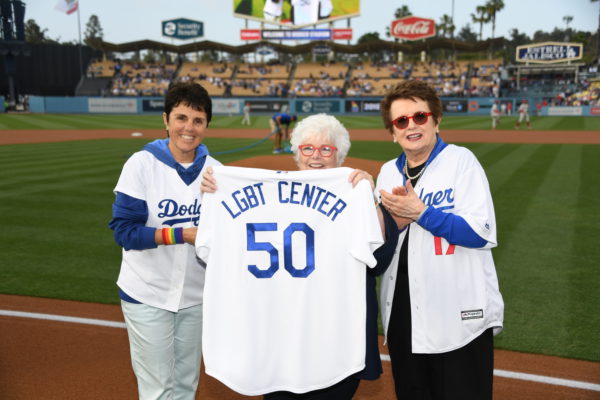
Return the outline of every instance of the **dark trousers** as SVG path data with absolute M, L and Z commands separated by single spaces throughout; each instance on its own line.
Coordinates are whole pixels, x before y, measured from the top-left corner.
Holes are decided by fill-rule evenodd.
M 264 400 L 343 400 L 351 400 L 356 392 L 360 382 L 360 380 L 353 377 L 349 377 L 330 387 L 300 394 L 282 391 L 270 393 L 264 395 Z
M 414 354 L 404 346 L 399 346 L 388 334 L 388 342 L 393 376 L 395 384 L 396 395 L 399 400 L 492 400 L 493 368 L 493 336 L 492 329 L 488 329 L 478 337 L 464 347 L 450 352 L 435 354 Z

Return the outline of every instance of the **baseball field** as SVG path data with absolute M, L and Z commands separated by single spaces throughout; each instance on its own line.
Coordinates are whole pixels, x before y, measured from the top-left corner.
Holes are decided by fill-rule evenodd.
M 126 331 L 122 328 L 116 284 L 121 254 L 107 225 L 111 215 L 112 191 L 125 160 L 147 142 L 163 136 L 161 116 L 50 115 L 0 114 L 0 294 L 0 391 L 10 399 L 129 398 L 135 395 L 135 381 L 129 367 Z M 440 135 L 448 142 L 464 145 L 475 153 L 487 173 L 495 205 L 499 245 L 493 252 L 505 306 L 505 329 L 497 338 L 495 399 L 600 399 L 600 297 L 597 289 L 600 285 L 600 221 L 598 209 L 600 194 L 600 118 L 588 117 L 532 117 L 533 130 L 513 130 L 515 118 L 503 117 L 498 130 L 492 131 L 489 117 L 444 117 Z M 250 128 L 242 128 L 239 116 L 214 118 L 205 142 L 215 157 L 226 164 L 277 169 L 295 169 L 291 155 L 271 155 L 267 117 L 254 117 Z M 352 145 L 346 165 L 365 169 L 375 177 L 382 163 L 399 155 L 400 149 L 384 130 L 379 117 L 339 117 L 351 133 Z M 360 386 L 358 399 L 392 399 L 389 365 L 386 361 L 384 378 Z M 198 399 L 241 399 L 210 377 L 203 376 Z M 116 322 L 116 327 L 61 319 L 56 322 L 43 314 Z

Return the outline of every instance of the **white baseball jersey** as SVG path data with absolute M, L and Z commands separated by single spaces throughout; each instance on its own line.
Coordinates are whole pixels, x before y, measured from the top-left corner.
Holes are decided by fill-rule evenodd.
M 273 21 L 280 18 L 282 11 L 282 5 L 283 1 L 275 2 L 271 0 L 266 0 L 263 10 L 265 20 Z
M 197 255 L 208 263 L 204 293 L 203 351 L 206 373 L 216 378 L 237 392 L 247 395 L 257 395 L 282 390 L 301 393 L 327 387 L 364 368 L 366 308 L 365 299 L 365 264 L 372 268 L 376 262 L 372 254 L 383 242 L 368 181 L 362 181 L 353 189 L 348 180 L 351 168 L 286 172 L 234 167 L 214 167 L 214 176 L 218 184 L 218 192 L 204 195 L 202 216 L 196 241 Z
M 496 246 L 496 227 L 494 210 L 488 183 L 485 173 L 476 158 L 468 149 L 448 144 L 427 166 L 414 189 L 417 194 L 425 204 L 461 216 L 477 234 L 488 242 L 484 248 L 475 249 L 449 244 L 444 238 L 436 237 L 416 223 L 410 225 L 408 249 L 408 266 L 412 331 L 412 353 L 439 353 L 454 350 L 464 346 L 488 328 L 493 327 L 496 334 L 501 330 L 503 322 L 503 301 L 499 289 L 491 248 Z M 387 334 L 396 280 L 400 248 L 406 234 L 406 230 L 400 234 L 394 257 L 381 280 L 381 310 L 384 329 Z M 405 184 L 405 179 L 394 159 L 382 166 L 377 182 L 376 193 L 381 189 L 391 192 L 391 188 Z
M 491 108 L 490 111 L 490 115 L 493 117 L 499 118 L 500 116 L 500 111 L 497 104 L 495 103 L 494 103 Z
M 529 104 L 526 102 L 522 102 L 524 103 L 521 103 L 518 109 L 519 117 L 518 122 L 522 122 L 524 120 L 528 122 L 530 121 L 529 114 L 528 115 Z
M 296 25 L 302 25 L 316 23 L 319 19 L 319 6 L 320 0 L 291 0 L 291 3 L 294 8 L 294 19 L 293 23 Z
M 528 103 L 524 102 L 522 103 L 521 103 L 518 109 L 519 114 L 528 114 L 528 110 L 529 106 Z
M 123 249 L 122 262 L 117 284 L 126 294 L 147 305 L 175 312 L 181 309 L 202 303 L 202 289 L 204 282 L 204 271 L 196 257 L 194 247 L 188 244 L 177 244 L 139 251 Z M 140 151 L 133 154 L 126 162 L 114 191 L 123 193 L 134 198 L 146 201 L 148 208 L 148 218 L 145 226 L 158 228 L 163 227 L 197 227 L 200 210 L 199 188 L 202 174 L 189 185 L 185 184 L 174 169 L 160 161 L 148 151 Z M 221 164 L 216 160 L 207 155 L 204 167 Z

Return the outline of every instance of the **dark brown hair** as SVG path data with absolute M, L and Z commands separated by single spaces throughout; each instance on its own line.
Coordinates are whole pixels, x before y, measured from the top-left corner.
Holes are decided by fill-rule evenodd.
M 202 111 L 206 114 L 207 120 L 207 127 L 212 117 L 212 102 L 207 90 L 198 83 L 190 82 L 179 82 L 171 85 L 168 90 L 165 96 L 164 107 L 164 111 L 169 119 L 172 109 L 181 104 L 188 106 L 198 111 Z
M 441 101 L 435 90 L 424 81 L 414 80 L 407 80 L 397 84 L 386 93 L 380 104 L 380 112 L 386 129 L 393 134 L 393 126 L 391 122 L 391 118 L 390 111 L 392 103 L 396 100 L 401 99 L 409 99 L 414 100 L 419 99 L 425 101 L 432 113 L 432 118 L 437 125 L 442 118 L 442 106 Z

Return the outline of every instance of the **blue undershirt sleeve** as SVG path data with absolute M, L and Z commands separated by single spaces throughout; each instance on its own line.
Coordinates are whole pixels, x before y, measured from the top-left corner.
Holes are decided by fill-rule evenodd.
M 445 212 L 432 206 L 428 206 L 417 222 L 421 226 L 435 236 L 444 237 L 449 243 L 470 248 L 483 248 L 488 242 L 478 235 L 467 223 L 463 218 L 457 215 Z
M 109 228 L 113 230 L 115 241 L 126 250 L 143 250 L 157 247 L 155 240 L 155 228 L 145 226 L 148 216 L 148 209 L 145 201 L 132 197 L 120 192 L 116 192 L 116 198 L 112 208 L 112 218 L 109 224 Z

